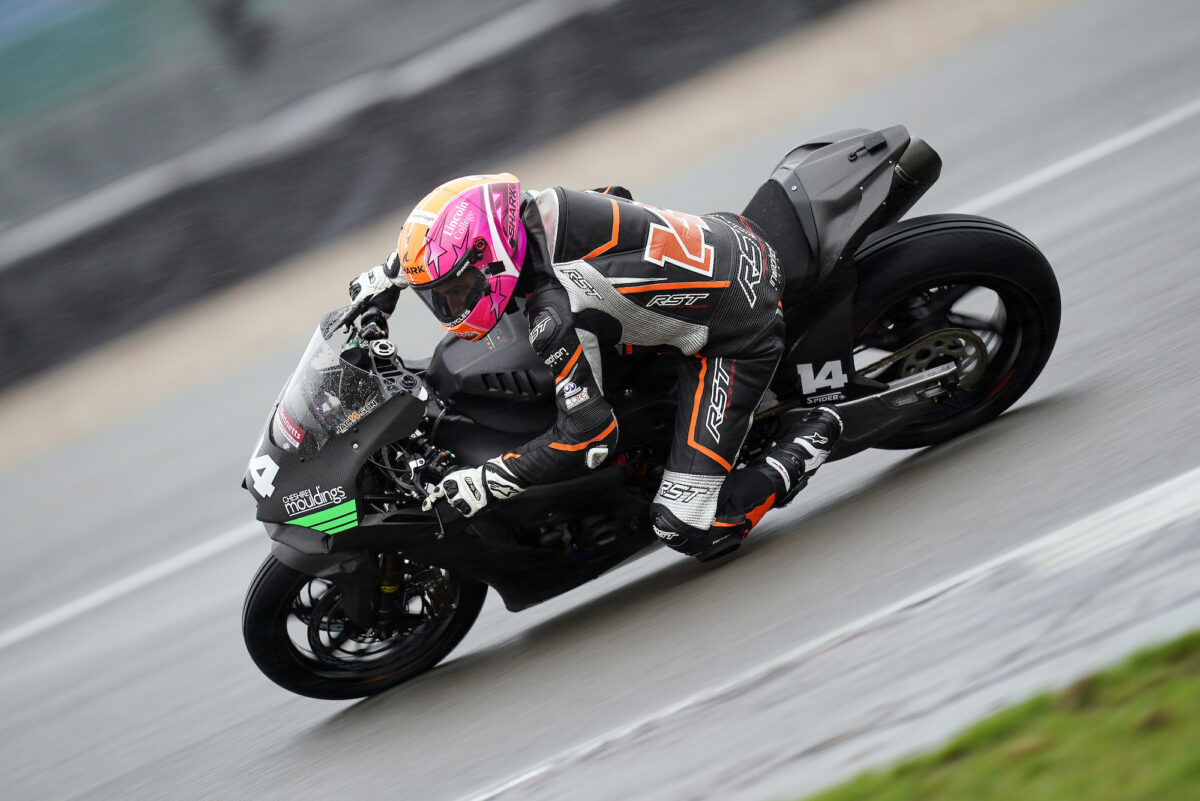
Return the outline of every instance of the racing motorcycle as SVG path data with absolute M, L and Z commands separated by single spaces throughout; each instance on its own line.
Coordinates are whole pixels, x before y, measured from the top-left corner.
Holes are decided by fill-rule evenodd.
M 442 502 L 426 513 L 420 509 L 427 490 L 455 466 L 478 464 L 547 430 L 554 420 L 553 377 L 528 344 L 524 314 L 507 314 L 485 342 L 469 343 L 448 335 L 425 360 L 402 357 L 394 343 L 360 320 L 367 306 L 349 306 L 325 315 L 271 412 L 243 478 L 271 541 L 271 551 L 247 590 L 242 629 L 250 655 L 266 676 L 290 691 L 315 698 L 342 699 L 376 694 L 432 668 L 460 642 L 479 614 L 489 586 L 516 612 L 588 582 L 657 542 L 649 524 L 649 506 L 659 485 L 675 422 L 674 375 L 669 354 L 604 356 L 605 386 L 619 420 L 620 441 L 609 465 L 567 482 L 536 486 L 467 520 Z M 790 417 L 820 403 L 836 406 L 845 430 L 830 459 L 845 458 L 867 448 L 918 448 L 943 442 L 995 418 L 1030 388 L 1049 358 L 1060 324 L 1060 295 L 1051 267 L 1033 243 L 1009 227 L 983 217 L 943 214 L 900 220 L 940 174 L 941 160 L 929 145 L 897 126 L 877 131 L 850 129 L 814 139 L 788 152 L 742 213 L 761 227 L 777 251 L 786 277 L 783 307 L 788 330 L 785 354 L 739 456 L 743 463 L 761 452 Z

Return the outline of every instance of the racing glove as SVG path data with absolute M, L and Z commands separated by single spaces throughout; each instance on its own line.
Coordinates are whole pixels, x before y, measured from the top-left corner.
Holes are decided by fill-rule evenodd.
M 378 265 L 364 272 L 349 284 L 349 295 L 352 302 L 359 302 L 379 298 L 400 285 L 398 279 L 400 268 L 399 259 L 396 251 L 392 251 L 388 256 L 383 264 Z M 382 304 L 376 304 L 388 315 L 396 306 L 393 298 L 390 308 L 384 308 Z
M 439 498 L 444 498 L 457 511 L 465 517 L 471 517 L 483 509 L 490 501 L 507 499 L 518 495 L 527 488 L 511 473 L 504 466 L 499 458 L 493 458 L 481 466 L 455 469 L 447 474 L 438 484 L 434 485 L 422 504 L 422 509 L 428 512 Z

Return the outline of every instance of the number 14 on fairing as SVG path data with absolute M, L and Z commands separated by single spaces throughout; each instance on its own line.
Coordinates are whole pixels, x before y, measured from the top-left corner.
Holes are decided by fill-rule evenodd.
M 833 360 L 825 363 L 819 370 L 815 370 L 815 365 L 810 363 L 797 364 L 797 370 L 801 385 L 801 392 L 806 395 L 813 394 L 825 389 L 839 390 L 848 383 L 848 378 L 839 360 Z

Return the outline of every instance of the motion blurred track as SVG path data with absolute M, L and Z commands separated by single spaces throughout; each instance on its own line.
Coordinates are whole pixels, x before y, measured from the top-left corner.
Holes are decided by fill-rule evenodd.
M 998 421 L 949 445 L 921 453 L 872 453 L 827 467 L 793 508 L 769 517 L 735 559 L 704 567 L 659 551 L 574 594 L 516 616 L 490 604 L 464 645 L 439 670 L 381 697 L 354 705 L 293 698 L 258 675 L 242 650 L 238 628 L 242 592 L 266 550 L 265 539 L 233 547 L 0 650 L 1 787 L 9 798 L 222 798 L 299 799 L 403 794 L 438 800 L 473 797 L 660 709 L 696 696 L 926 588 L 1200 466 L 1200 430 L 1193 424 L 1200 361 L 1190 343 L 1200 331 L 1197 283 L 1200 118 L 1192 116 L 985 210 L 1037 241 L 1058 271 L 1064 299 L 1063 329 L 1053 359 L 1025 401 Z M 903 123 L 942 152 L 944 177 L 915 213 L 952 210 L 1197 100 L 1200 60 L 1194 38 L 1200 11 L 1190 0 L 1092 0 L 1064 6 L 862 92 L 835 107 L 758 130 L 748 109 L 746 138 L 650 185 L 619 178 L 647 201 L 693 210 L 738 207 L 782 154 L 798 140 L 827 130 Z M 235 484 L 264 412 L 303 342 L 270 353 L 76 443 L 24 461 L 0 478 L 9 549 L 0 573 L 8 590 L 0 633 L 246 522 L 252 505 Z M 846 648 L 825 655 L 830 673 L 862 676 L 832 683 L 819 716 L 755 727 L 764 710 L 737 693 L 709 712 L 705 737 L 681 748 L 678 729 L 645 729 L 620 767 L 567 776 L 572 798 L 603 799 L 618 785 L 638 797 L 675 798 L 679 778 L 697 770 L 740 773 L 738 738 L 752 738 L 755 752 L 790 733 L 844 729 L 852 698 L 900 684 L 918 670 L 935 684 L 942 661 L 904 637 L 890 651 Z M 961 639 L 928 646 L 986 653 L 985 633 L 1008 620 L 1015 600 L 999 588 L 955 597 Z M 1162 575 L 1195 558 L 1196 517 L 1177 520 L 1141 556 L 1161 560 Z M 1047 614 L 1067 614 L 1077 598 L 1154 611 L 1150 579 L 1122 593 L 1088 595 L 1082 584 L 1064 585 L 1069 598 L 1045 598 Z M 832 765 L 792 776 L 796 788 L 819 782 Z M 1043 619 L 1035 605 L 1018 617 L 1035 629 Z M 670 772 L 653 767 L 658 754 L 672 761 Z M 533 796 L 518 784 L 507 797 Z

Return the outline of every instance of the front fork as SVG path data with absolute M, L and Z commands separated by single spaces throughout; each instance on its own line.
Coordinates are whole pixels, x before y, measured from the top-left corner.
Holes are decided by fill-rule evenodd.
M 314 537 L 320 532 L 274 523 L 265 523 L 272 537 L 271 552 L 276 559 L 296 571 L 336 583 L 341 590 L 343 607 L 347 617 L 364 629 L 369 628 L 374 621 L 381 576 L 376 560 L 367 551 L 341 552 L 322 551 L 323 537 Z M 270 532 L 272 526 L 282 530 L 277 532 Z

